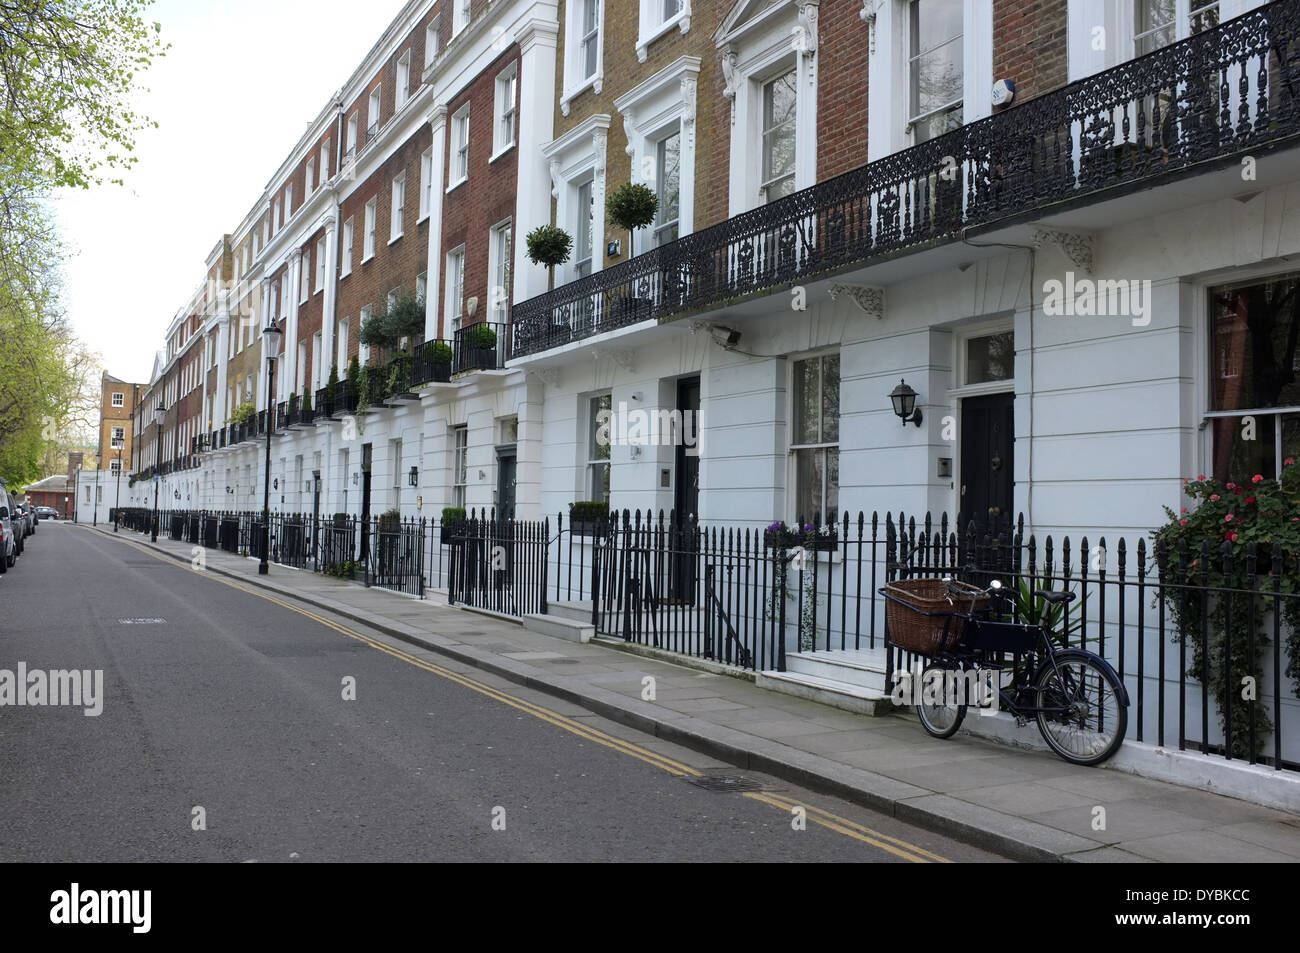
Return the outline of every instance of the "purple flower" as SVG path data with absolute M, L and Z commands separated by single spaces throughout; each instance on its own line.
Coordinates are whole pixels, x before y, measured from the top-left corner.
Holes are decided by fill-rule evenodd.
M 768 532 L 777 532 L 785 529 L 785 525 L 782 520 L 771 524 L 766 528 Z
M 815 531 L 815 526 L 811 524 L 805 524 L 803 528 L 803 533 L 810 533 Z

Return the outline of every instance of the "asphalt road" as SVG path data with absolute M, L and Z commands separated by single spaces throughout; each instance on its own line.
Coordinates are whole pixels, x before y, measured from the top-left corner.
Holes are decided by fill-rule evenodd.
M 584 710 L 393 640 L 341 619 L 316 620 L 202 573 L 72 525 L 43 522 L 18 565 L 0 580 L 0 679 L 4 670 L 98 669 L 103 671 L 103 713 L 88 718 L 82 708 L 0 705 L 0 861 L 802 861 L 893 862 L 997 860 L 993 855 L 850 804 L 717 762 L 589 714 Z M 806 829 L 796 829 L 794 807 L 806 809 Z M 355 679 L 355 700 L 343 698 L 346 678 Z

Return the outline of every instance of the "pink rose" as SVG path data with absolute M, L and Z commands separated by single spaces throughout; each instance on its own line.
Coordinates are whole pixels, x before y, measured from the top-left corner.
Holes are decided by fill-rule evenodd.
M 1188 512 L 1188 508 L 1186 507 L 1182 507 L 1181 510 L 1182 513 L 1186 513 Z
M 1204 474 L 1200 474 L 1197 478 L 1198 481 L 1203 481 L 1205 478 Z
M 1179 525 L 1182 526 L 1186 526 L 1189 520 L 1183 519 L 1179 521 Z
M 1247 497 L 1244 502 L 1248 504 L 1252 504 L 1257 502 L 1256 497 Z
M 1234 514 L 1228 513 L 1224 518 L 1225 522 L 1231 522 L 1234 518 Z
M 1210 501 L 1218 501 L 1221 497 L 1217 494 L 1212 494 L 1209 498 Z
M 1294 458 L 1289 457 L 1283 460 L 1285 466 L 1289 466 L 1294 464 Z
M 1225 539 L 1231 542 L 1236 542 L 1238 538 L 1238 534 L 1235 532 L 1230 532 L 1225 534 Z
M 1260 474 L 1256 474 L 1256 475 L 1252 477 L 1252 483 L 1256 484 L 1263 481 L 1264 477 Z

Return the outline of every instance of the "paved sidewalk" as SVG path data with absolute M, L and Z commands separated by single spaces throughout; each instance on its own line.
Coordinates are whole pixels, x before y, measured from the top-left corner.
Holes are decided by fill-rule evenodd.
M 421 601 L 353 583 L 273 565 L 268 576 L 258 577 L 256 560 L 205 549 L 207 569 L 342 615 L 366 626 L 566 700 L 602 716 L 750 770 L 761 771 L 865 805 L 1019 859 L 1094 862 L 1300 862 L 1300 816 L 1201 791 L 1105 769 L 1074 767 L 1049 754 L 1017 750 L 961 736 L 945 742 L 928 737 L 913 716 L 864 717 L 755 687 L 752 679 L 708 672 L 630 652 L 613 644 L 563 642 L 487 615 L 448 606 L 437 594 Z M 156 549 L 189 565 L 192 545 L 159 539 Z M 642 678 L 655 677 L 656 701 L 642 701 Z M 150 547 L 147 537 L 123 530 L 116 538 Z M 1094 830 L 1099 808 L 1104 809 L 1104 830 Z

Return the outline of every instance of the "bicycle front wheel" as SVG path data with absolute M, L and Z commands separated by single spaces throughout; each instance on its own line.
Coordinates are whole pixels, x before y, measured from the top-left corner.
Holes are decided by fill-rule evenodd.
M 958 703 L 959 699 L 956 690 L 956 680 L 952 677 L 960 670 L 944 667 L 931 661 L 923 670 L 921 685 L 915 689 L 920 693 L 915 707 L 923 728 L 933 737 L 943 739 L 951 737 L 960 727 L 965 717 L 967 705 Z
M 1050 659 L 1041 669 L 1035 683 L 1035 707 L 1041 710 L 1036 715 L 1038 727 L 1044 739 L 1056 754 L 1068 762 L 1085 766 L 1096 765 L 1110 758 L 1123 742 L 1127 727 L 1127 707 L 1122 686 L 1110 670 L 1091 652 L 1071 650 L 1055 654 L 1055 667 Z

